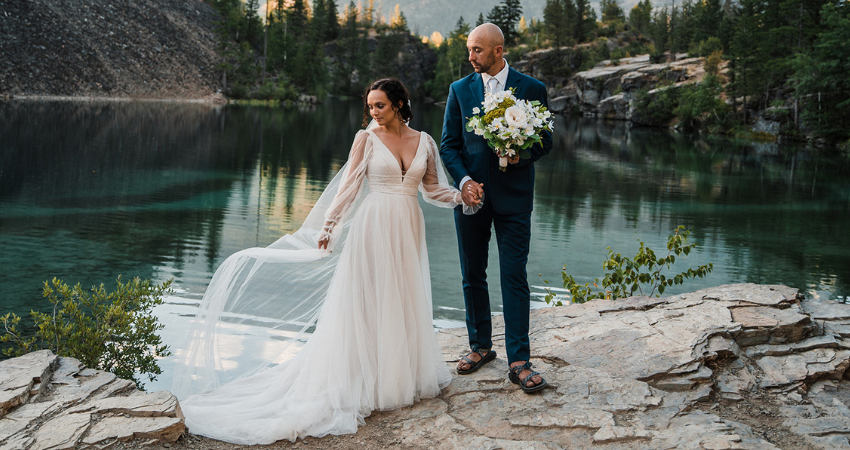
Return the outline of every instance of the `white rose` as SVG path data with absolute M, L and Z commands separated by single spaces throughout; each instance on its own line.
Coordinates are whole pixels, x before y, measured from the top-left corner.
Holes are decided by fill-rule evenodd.
M 472 110 L 472 113 L 477 115 L 478 114 L 480 113 L 480 109 L 478 107 L 474 107 Z
M 505 114 L 505 120 L 509 126 L 520 128 L 525 128 L 527 124 L 528 118 L 527 114 L 520 108 L 515 105 L 506 109 Z

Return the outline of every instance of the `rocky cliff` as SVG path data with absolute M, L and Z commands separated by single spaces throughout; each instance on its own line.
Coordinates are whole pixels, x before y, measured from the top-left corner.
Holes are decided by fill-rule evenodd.
M 628 120 L 640 125 L 665 125 L 652 122 L 637 109 L 634 101 L 638 92 L 644 89 L 650 97 L 655 95 L 662 89 L 676 89 L 687 84 L 698 83 L 705 77 L 704 62 L 703 58 L 688 58 L 686 54 L 671 55 L 673 61 L 655 64 L 650 61 L 649 54 L 615 60 L 605 60 L 598 63 L 590 70 L 580 72 L 568 79 L 563 79 L 560 84 L 550 84 L 550 108 L 555 112 L 577 112 L 598 117 L 621 120 Z M 542 50 L 527 54 L 527 59 L 514 64 L 521 70 L 533 75 L 544 65 L 543 61 L 553 57 L 552 50 Z
M 82 96 L 156 98 L 202 98 L 215 93 L 219 88 L 220 71 L 215 68 L 220 61 L 216 53 L 214 29 L 218 16 L 212 7 L 200 0 L 88 0 L 84 2 L 60 0 L 0 0 L 0 96 Z

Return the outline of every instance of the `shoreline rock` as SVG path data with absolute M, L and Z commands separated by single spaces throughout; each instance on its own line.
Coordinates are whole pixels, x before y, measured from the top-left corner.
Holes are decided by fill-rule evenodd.
M 41 350 L 17 358 L 0 361 L 0 450 L 20 449 L 35 450 L 84 448 L 105 448 L 122 441 L 141 440 L 148 444 L 176 442 L 185 432 L 184 418 L 176 397 L 166 391 L 147 393 L 137 390 L 133 382 L 117 378 L 113 373 L 85 368 L 77 359 L 57 356 L 48 350 Z
M 817 299 L 802 299 L 796 289 L 780 285 L 734 284 L 663 298 L 637 297 L 614 301 L 596 300 L 583 304 L 534 310 L 531 314 L 532 362 L 552 386 L 537 394 L 528 396 L 506 379 L 507 361 L 500 358 L 470 376 L 456 376 L 438 398 L 422 400 L 410 407 L 373 413 L 355 435 L 309 438 L 295 445 L 305 449 L 377 448 L 434 449 L 550 449 L 585 448 L 628 449 L 687 448 L 698 449 L 850 449 L 850 371 L 850 305 Z M 437 335 L 450 368 L 467 349 L 465 328 L 440 330 Z M 189 434 L 170 447 L 231 450 L 242 447 Z M 11 411 L 34 417 L 54 403 L 53 397 L 43 397 Z M 494 319 L 494 349 L 504 356 L 504 328 L 501 316 Z M 109 399 L 93 401 L 72 411 L 117 411 Z M 54 372 L 54 380 L 79 377 L 78 368 L 63 363 Z M 116 442 L 115 449 L 134 448 L 145 441 Z M 281 442 L 265 448 L 291 448 L 290 442 Z M 70 419 L 61 426 L 72 431 L 78 424 Z M 40 389 L 15 382 L 31 393 Z M 79 441 L 87 445 L 90 427 Z M 18 379 L 32 379 L 37 369 Z

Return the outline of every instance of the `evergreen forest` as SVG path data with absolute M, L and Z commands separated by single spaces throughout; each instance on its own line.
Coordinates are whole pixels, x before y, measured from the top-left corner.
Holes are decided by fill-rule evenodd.
M 710 118 L 700 121 L 715 133 L 738 129 L 752 121 L 755 112 L 782 105 L 801 138 L 807 136 L 829 143 L 847 143 L 850 133 L 850 7 L 845 0 L 675 0 L 660 6 L 643 0 L 626 12 L 618 0 L 602 0 L 597 11 L 588 0 L 547 0 L 542 19 L 526 19 L 520 0 L 504 0 L 485 15 L 452 18 L 456 25 L 448 35 L 414 36 L 398 4 L 390 18 L 377 14 L 374 0 L 338 5 L 335 0 L 268 2 L 266 18 L 258 16 L 259 0 L 209 0 L 223 15 L 217 31 L 226 62 L 220 67 L 227 94 L 233 98 L 296 100 L 301 95 L 358 97 L 373 78 L 396 76 L 408 85 L 414 97 L 443 100 L 451 82 L 470 73 L 466 50 L 466 37 L 471 29 L 484 21 L 498 24 L 505 33 L 508 62 L 519 61 L 535 50 L 570 47 L 581 56 L 573 63 L 551 67 L 546 82 L 551 88 L 601 61 L 646 54 L 656 63 L 682 53 L 706 58 L 707 78 L 699 86 L 656 98 L 649 108 L 664 109 L 688 123 L 701 116 Z M 608 41 L 615 37 L 622 44 L 612 47 Z

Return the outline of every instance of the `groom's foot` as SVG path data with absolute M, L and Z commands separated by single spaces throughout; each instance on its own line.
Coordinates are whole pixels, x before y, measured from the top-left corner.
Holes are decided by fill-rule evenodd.
M 539 373 L 535 372 L 530 369 L 531 365 L 524 361 L 517 361 L 510 364 L 511 381 L 517 384 L 521 384 L 520 381 L 525 381 L 525 386 L 521 386 L 525 392 L 530 392 L 535 391 L 545 386 L 545 381 Z M 519 366 L 527 366 L 520 369 L 518 369 Z M 528 376 L 533 374 L 533 376 Z
M 495 352 L 490 349 L 480 349 L 473 351 L 461 358 L 457 366 L 457 370 L 458 374 L 463 375 L 469 374 L 475 372 L 489 362 L 495 359 Z

